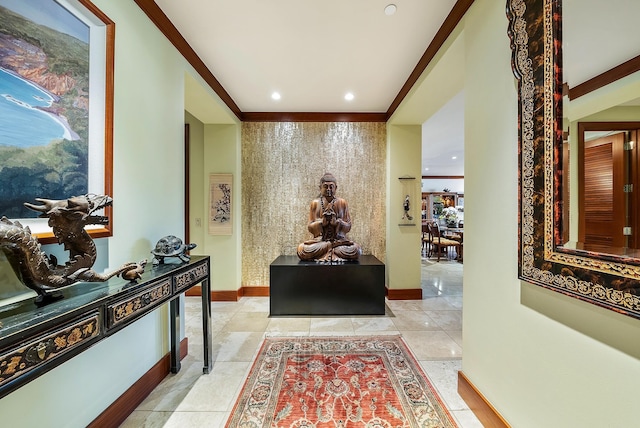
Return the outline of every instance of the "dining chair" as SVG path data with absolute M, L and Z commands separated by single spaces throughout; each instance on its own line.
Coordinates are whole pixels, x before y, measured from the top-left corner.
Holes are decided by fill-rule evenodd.
M 422 244 L 421 251 L 426 255 L 424 256 L 429 257 L 432 249 L 431 244 L 431 235 L 429 232 L 429 221 L 423 221 L 422 224 L 422 237 L 421 235 Z
M 427 256 L 431 257 L 434 251 L 436 253 L 438 263 L 440 260 L 440 256 L 444 253 L 448 255 L 450 248 L 455 248 L 457 258 L 460 254 L 460 242 L 455 240 L 446 238 L 442 236 L 439 226 L 436 222 L 431 222 L 427 224 L 430 237 L 430 244 L 431 250 Z

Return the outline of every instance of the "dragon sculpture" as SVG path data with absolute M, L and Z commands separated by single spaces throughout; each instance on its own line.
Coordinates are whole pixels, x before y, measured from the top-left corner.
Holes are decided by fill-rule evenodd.
M 74 196 L 64 200 L 55 200 L 36 198 L 40 205 L 24 203 L 27 208 L 42 213 L 38 216 L 47 219 L 59 244 L 63 245 L 65 250 L 69 252 L 69 261 L 63 265 L 59 265 L 55 256 L 49 256 L 43 252 L 37 238 L 31 234 L 29 227 L 25 227 L 17 221 L 12 221 L 3 216 L 0 220 L 0 248 L 5 254 L 17 277 L 24 285 L 37 293 L 36 304 L 42 304 L 59 297 L 54 294 L 56 290 L 79 281 L 94 282 L 103 282 L 114 276 L 119 275 L 125 278 L 128 272 L 140 267 L 137 263 L 127 263 L 109 274 L 100 274 L 91 269 L 97 257 L 96 247 L 91 237 L 84 228 L 88 225 L 103 225 L 108 223 L 108 217 L 93 215 L 94 212 L 112 204 L 112 198 L 105 195 L 88 194 L 81 196 Z

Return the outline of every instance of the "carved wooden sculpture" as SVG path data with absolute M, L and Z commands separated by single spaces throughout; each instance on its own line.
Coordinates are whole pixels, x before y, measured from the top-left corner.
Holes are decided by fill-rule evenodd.
M 88 194 L 81 196 L 76 196 L 63 200 L 36 199 L 41 205 L 24 203 L 27 208 L 40 212 L 40 217 L 48 218 L 48 223 L 58 241 L 69 253 L 69 261 L 59 266 L 55 256 L 49 256 L 43 252 L 37 238 L 31 234 L 29 227 L 24 227 L 17 221 L 13 222 L 4 216 L 0 220 L 0 249 L 6 254 L 7 258 L 18 278 L 24 285 L 38 293 L 36 303 L 42 303 L 54 297 L 52 292 L 59 288 L 67 286 L 79 281 L 96 282 L 105 281 L 115 276 L 140 267 L 135 263 L 127 263 L 109 274 L 99 274 L 91 269 L 97 258 L 96 247 L 91 236 L 83 229 L 88 225 L 106 224 L 108 217 L 92 215 L 94 212 L 112 204 L 112 197 L 101 195 Z
M 320 181 L 320 196 L 312 201 L 310 207 L 308 230 L 315 237 L 300 244 L 297 251 L 299 258 L 303 260 L 314 260 L 325 262 L 351 260 L 357 260 L 362 252 L 360 245 L 347 239 L 346 234 L 351 230 L 351 221 L 347 201 L 334 195 L 337 188 L 337 182 L 334 176 L 326 172 Z

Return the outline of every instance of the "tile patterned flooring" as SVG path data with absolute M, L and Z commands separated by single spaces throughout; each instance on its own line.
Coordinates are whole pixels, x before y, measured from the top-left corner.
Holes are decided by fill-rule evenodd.
M 372 317 L 269 317 L 269 298 L 246 297 L 236 302 L 212 302 L 213 353 L 214 365 L 210 375 L 202 375 L 202 351 L 200 297 L 187 297 L 185 305 L 185 327 L 189 342 L 189 354 L 182 362 L 182 370 L 177 374 L 167 376 L 121 426 L 125 428 L 142 427 L 223 427 L 231 411 L 264 336 L 327 336 L 332 335 L 401 334 L 427 374 L 461 428 L 476 428 L 482 425 L 457 393 L 457 373 L 461 368 L 462 346 L 462 264 L 452 261 L 434 261 L 422 259 L 422 300 L 387 300 L 387 315 Z

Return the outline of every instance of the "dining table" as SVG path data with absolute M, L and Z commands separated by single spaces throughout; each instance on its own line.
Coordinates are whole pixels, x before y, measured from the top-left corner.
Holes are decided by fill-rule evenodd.
M 441 233 L 444 238 L 451 239 L 460 242 L 460 246 L 458 247 L 456 260 L 462 263 L 463 259 L 463 247 L 464 229 L 459 227 L 452 227 L 444 226 L 440 228 Z

